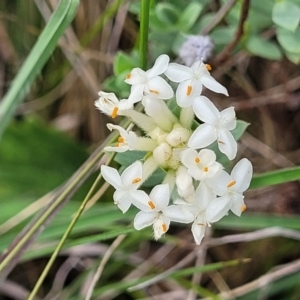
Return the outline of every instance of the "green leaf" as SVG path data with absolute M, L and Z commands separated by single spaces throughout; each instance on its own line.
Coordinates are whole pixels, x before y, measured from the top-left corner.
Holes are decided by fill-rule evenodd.
M 268 41 L 258 36 L 253 35 L 248 38 L 245 44 L 246 49 L 252 54 L 261 57 L 272 60 L 279 60 L 282 58 L 282 54 L 278 46 L 274 43 L 270 41 Z
M 300 62 L 300 53 L 294 53 L 286 51 L 285 50 L 285 54 L 288 59 L 293 63 L 295 64 L 299 64 Z
M 75 16 L 76 11 L 79 4 L 79 0 L 62 0 L 53 14 L 27 58 L 11 85 L 10 88 L 0 104 L 0 138 L 3 133 L 14 113 L 19 103 L 21 102 L 28 92 L 31 85 L 56 47 L 58 41 Z
M 119 51 L 116 55 L 115 57 L 113 66 L 114 72 L 115 75 L 119 75 L 124 72 L 129 71 L 135 67 L 136 67 L 140 64 L 139 63 L 138 59 L 136 59 L 121 51 Z
M 274 4 L 272 14 L 272 19 L 275 24 L 286 29 L 290 31 L 294 31 L 297 28 L 300 21 L 300 7 L 297 5 L 288 1 L 281 1 L 283 2 L 278 2 Z
M 177 24 L 177 28 L 182 32 L 186 32 L 194 25 L 200 14 L 203 8 L 202 4 L 195 2 L 191 2 L 185 9 L 181 14 L 178 20 Z
M 4 134 L 0 146 L 0 199 L 21 201 L 23 198 L 32 200 L 48 192 L 64 182 L 84 161 L 87 157 L 86 151 L 67 136 L 56 130 L 48 127 L 39 120 L 33 119 L 29 120 L 12 122 Z M 14 203 L 18 208 L 18 202 Z
M 287 51 L 293 53 L 299 53 L 300 55 L 300 28 L 298 28 L 293 32 L 290 31 L 283 28 L 278 28 L 277 31 L 277 38 L 280 45 Z
M 181 12 L 172 4 L 168 3 L 160 3 L 156 5 L 156 7 L 155 12 L 159 20 L 161 20 L 163 23 L 171 25 L 176 23 L 179 17 Z
M 300 179 L 300 167 L 293 167 L 295 168 L 290 168 L 278 170 L 257 175 L 254 175 L 250 185 L 250 189 L 252 189 L 271 186 L 274 185 L 288 182 L 298 180 Z

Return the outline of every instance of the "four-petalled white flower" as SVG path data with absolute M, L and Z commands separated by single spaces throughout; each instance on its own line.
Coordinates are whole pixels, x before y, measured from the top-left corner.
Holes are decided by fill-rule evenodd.
M 156 60 L 153 67 L 149 70 L 145 71 L 139 68 L 134 68 L 126 77 L 125 82 L 131 85 L 131 91 L 130 95 L 128 99 L 131 103 L 135 103 L 141 100 L 144 95 L 154 94 L 161 99 L 169 99 L 174 95 L 173 91 L 171 87 L 163 78 L 158 76 L 164 73 L 168 66 L 169 61 L 169 57 L 166 55 L 160 55 Z
M 194 98 L 193 106 L 196 116 L 205 124 L 201 124 L 193 133 L 190 138 L 188 142 L 188 146 L 194 149 L 197 149 L 207 147 L 215 141 L 218 143 L 219 150 L 227 156 L 231 160 L 235 158 L 237 151 L 237 144 L 231 132 L 236 126 L 236 119 L 235 114 L 234 107 L 230 107 L 220 112 L 218 110 L 212 102 L 206 97 L 202 96 Z
M 217 221 L 225 214 L 230 210 L 239 217 L 246 210 L 246 206 L 244 202 L 244 198 L 243 193 L 249 187 L 251 180 L 253 172 L 252 165 L 248 159 L 244 158 L 238 162 L 232 170 L 230 175 L 222 170 L 219 175 L 211 179 L 210 184 L 214 191 L 219 197 L 214 200 L 211 204 L 209 208 L 209 214 L 214 215 L 211 219 L 215 222 Z M 214 214 L 216 209 L 219 209 L 220 205 L 223 206 L 222 216 L 215 216 Z
M 113 196 L 114 202 L 120 209 L 124 213 L 128 210 L 132 203 L 133 204 L 140 209 L 147 210 L 149 197 L 146 192 L 141 190 L 137 190 L 141 184 L 142 180 L 142 164 L 139 160 L 134 163 L 126 168 L 120 176 L 117 170 L 111 167 L 104 165 L 101 166 L 101 173 L 104 179 L 113 186 L 116 190 Z
M 183 223 L 188 223 L 192 222 L 194 218 L 192 213 L 182 206 L 172 205 L 168 206 L 170 197 L 170 192 L 168 184 L 161 184 L 154 187 L 151 192 L 149 196 L 150 200 L 150 205 L 153 211 L 145 211 L 141 210 L 136 216 L 134 220 L 134 225 L 135 229 L 139 230 L 151 225 L 153 225 L 154 236 L 156 240 L 160 238 L 169 228 L 170 221 L 173 221 Z
M 176 98 L 177 104 L 181 107 L 187 107 L 191 106 L 195 97 L 200 95 L 202 91 L 202 85 L 215 92 L 224 94 L 228 96 L 227 89 L 219 83 L 210 75 L 209 71 L 211 68 L 209 64 L 205 64 L 201 61 L 197 61 L 190 67 L 180 65 L 176 63 L 170 63 L 165 73 L 165 74 L 171 81 L 179 83 L 176 92 Z

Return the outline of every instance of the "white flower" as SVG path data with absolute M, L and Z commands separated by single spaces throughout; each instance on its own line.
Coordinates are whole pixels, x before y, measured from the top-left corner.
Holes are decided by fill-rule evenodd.
M 188 146 L 192 148 L 197 149 L 206 147 L 212 143 L 217 140 L 220 151 L 226 155 L 231 160 L 235 158 L 237 151 L 237 144 L 233 136 L 230 131 L 236 127 L 236 119 L 235 114 L 234 107 L 230 107 L 220 112 L 218 110 L 210 100 L 207 97 L 202 96 L 196 97 L 193 103 L 194 112 L 199 119 L 205 123 L 200 125 L 193 133 L 188 142 Z
M 126 152 L 124 151 L 130 150 L 134 150 L 137 142 L 137 135 L 132 131 L 127 132 L 125 129 L 120 126 L 111 124 L 110 123 L 106 125 L 110 131 L 114 129 L 119 131 L 120 135 L 115 145 L 115 147 L 109 146 L 104 148 L 105 151 Z
M 248 159 L 244 158 L 239 161 L 232 170 L 231 175 L 222 170 L 219 175 L 213 178 L 209 183 L 218 196 L 222 196 L 212 201 L 212 202 L 209 208 L 209 213 L 214 222 L 220 219 L 217 217 L 213 217 L 214 212 L 221 204 L 224 208 L 224 212 L 226 210 L 230 210 L 238 216 L 242 216 L 240 214 L 246 210 L 246 206 L 244 203 L 244 199 L 243 192 L 249 187 L 253 172 L 252 165 Z
M 132 109 L 132 104 L 127 100 L 121 100 L 120 102 L 114 93 L 108 93 L 101 91 L 97 94 L 99 95 L 99 99 L 95 101 L 95 105 L 97 109 L 98 109 L 104 113 L 114 118 L 121 114 L 121 112 L 127 110 Z
M 136 189 L 141 185 L 142 181 L 142 164 L 140 161 L 136 161 L 135 163 L 126 168 L 120 176 L 117 170 L 111 167 L 104 165 L 101 166 L 101 173 L 104 179 L 113 186 L 116 190 L 113 196 L 114 202 L 121 210 L 124 214 L 128 210 L 131 204 L 133 204 L 140 209 L 149 210 L 148 202 L 149 198 L 147 194 L 143 191 Z
M 153 94 L 162 99 L 170 99 L 174 94 L 172 89 L 168 83 L 161 77 L 157 76 L 164 73 L 168 66 L 169 61 L 169 57 L 165 54 L 158 57 L 155 62 L 154 66 L 150 70 L 144 71 L 139 68 L 134 68 L 131 73 L 126 76 L 125 82 L 133 86 L 131 88 L 131 93 L 128 100 L 132 103 L 136 103 L 142 99 L 143 95 Z
M 144 211 L 140 211 L 136 216 L 134 220 L 134 225 L 135 229 L 140 230 L 148 226 L 153 225 L 154 235 L 156 240 L 160 238 L 163 234 L 167 232 L 170 222 L 173 221 L 183 223 L 189 223 L 193 221 L 193 214 L 185 208 L 181 206 L 174 205 L 168 206 L 170 195 L 169 184 L 161 184 L 154 187 L 151 192 L 149 196 L 150 200 L 150 204 L 152 208 L 152 212 Z
M 181 152 L 181 160 L 184 165 L 188 168 L 188 173 L 195 179 L 200 181 L 207 178 L 211 178 L 217 174 L 222 168 L 222 165 L 216 161 L 216 154 L 212 150 L 206 149 L 202 149 L 199 153 L 193 149 L 187 149 Z
M 211 221 L 212 222 L 206 214 L 206 211 L 211 202 L 216 198 L 216 196 L 212 189 L 206 185 L 200 183 L 197 189 L 196 188 L 195 200 L 194 204 L 186 207 L 193 213 L 194 217 L 194 221 L 192 225 L 192 231 L 196 244 L 200 244 L 205 234 L 206 226 L 210 226 Z M 215 212 L 218 214 L 218 211 Z M 216 209 L 220 210 L 219 208 Z
M 193 180 L 188 171 L 185 167 L 181 166 L 177 169 L 176 176 L 176 181 L 175 179 L 178 194 L 183 198 L 189 203 L 193 201 L 195 196 L 195 189 L 193 184 Z
M 205 64 L 201 61 L 197 61 L 190 67 L 180 65 L 176 63 L 170 63 L 166 71 L 165 70 L 165 75 L 172 81 L 180 83 L 177 88 L 176 92 L 176 96 L 177 102 L 180 107 L 187 107 L 191 106 L 195 97 L 200 95 L 202 91 L 202 85 L 213 91 L 218 93 L 222 93 L 228 95 L 227 89 L 219 83 L 210 75 L 209 70 L 211 69 L 210 65 Z

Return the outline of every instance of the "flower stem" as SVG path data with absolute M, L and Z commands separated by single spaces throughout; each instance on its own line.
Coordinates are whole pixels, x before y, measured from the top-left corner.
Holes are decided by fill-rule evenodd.
M 151 0 L 141 0 L 140 22 L 140 42 L 139 46 L 140 56 L 140 62 L 141 68 L 145 70 L 147 68 L 147 64 L 148 44 L 148 39 L 149 21 L 150 1 Z

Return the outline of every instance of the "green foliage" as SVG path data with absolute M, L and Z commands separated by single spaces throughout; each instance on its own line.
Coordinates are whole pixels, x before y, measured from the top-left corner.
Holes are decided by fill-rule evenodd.
M 4 135 L 0 145 L 0 183 L 0 199 L 4 199 L 7 201 L 15 200 L 18 208 L 18 203 L 23 197 L 34 200 L 35 198 L 39 197 L 60 185 L 69 178 L 72 174 L 83 162 L 87 157 L 86 151 L 67 136 L 53 129 L 47 127 L 42 121 L 35 119 L 20 121 L 15 121 L 9 126 Z

